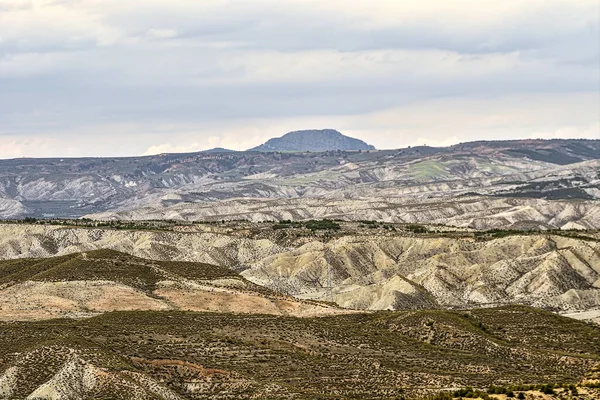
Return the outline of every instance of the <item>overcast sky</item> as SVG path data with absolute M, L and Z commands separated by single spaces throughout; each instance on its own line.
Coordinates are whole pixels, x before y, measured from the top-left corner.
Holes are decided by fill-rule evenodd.
M 85 156 L 132 155 L 190 151 L 219 147 L 243 150 L 295 129 L 333 128 L 382 148 L 397 148 L 415 144 L 446 145 L 478 139 L 549 138 L 600 138 L 600 4 L 599 0 L 174 0 L 0 0 L 0 158 L 31 156 Z

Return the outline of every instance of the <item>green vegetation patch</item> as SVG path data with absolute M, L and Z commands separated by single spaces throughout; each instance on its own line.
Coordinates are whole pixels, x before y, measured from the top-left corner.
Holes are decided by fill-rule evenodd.
M 410 163 L 409 170 L 410 174 L 416 179 L 425 179 L 438 177 L 442 177 L 448 175 L 448 173 L 445 169 L 445 165 L 439 162 L 430 160 L 431 161 L 423 161 L 411 164 Z
M 161 382 L 186 398 L 217 398 L 225 389 L 231 398 L 282 398 L 317 399 L 336 398 L 359 399 L 375 398 L 422 397 L 423 391 L 462 387 L 459 397 L 482 396 L 501 391 L 516 396 L 527 385 L 547 385 L 551 382 L 560 382 L 569 388 L 581 380 L 598 362 L 600 355 L 600 328 L 531 308 L 510 306 L 495 309 L 450 311 L 435 310 L 367 313 L 316 318 L 298 318 L 263 315 L 245 315 L 210 313 L 141 311 L 108 313 L 81 321 L 60 320 L 36 322 L 0 323 L 0 373 L 14 363 L 15 353 L 26 352 L 55 343 L 105 355 L 100 364 L 109 368 L 129 368 L 140 371 Z M 212 391 L 199 394 L 186 392 L 186 384 L 195 380 L 206 383 L 216 378 L 220 385 L 206 385 Z M 210 376 L 195 375 L 184 366 L 192 364 L 220 372 Z M 178 369 L 164 366 L 169 360 L 180 362 Z M 282 390 L 275 395 L 264 390 L 275 386 Z
M 226 268 L 203 263 L 172 261 L 158 261 L 143 259 L 112 250 L 97 250 L 93 251 L 43 259 L 28 259 L 0 261 L 0 283 L 16 283 L 29 280 L 38 281 L 104 280 L 117 282 L 146 291 L 153 291 L 157 282 L 170 279 L 209 280 L 228 277 L 242 279 L 237 273 Z

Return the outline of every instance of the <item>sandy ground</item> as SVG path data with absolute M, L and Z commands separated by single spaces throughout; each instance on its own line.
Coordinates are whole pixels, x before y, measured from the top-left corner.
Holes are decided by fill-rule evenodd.
M 276 315 L 288 315 L 300 317 L 310 317 L 352 312 L 352 311 L 317 305 L 286 298 L 271 299 L 257 293 L 221 287 L 224 282 L 220 282 L 218 287 L 193 283 L 161 282 L 158 289 L 150 295 L 130 287 L 110 281 L 34 282 L 29 281 L 0 290 L 0 320 L 6 321 L 23 320 L 37 320 L 66 317 L 75 318 L 87 317 L 111 311 L 154 310 L 183 310 L 209 312 L 253 313 Z
M 171 304 L 180 309 L 192 311 L 226 312 L 243 313 L 255 313 L 275 315 L 288 315 L 300 317 L 312 317 L 354 312 L 353 311 L 317 305 L 294 300 L 290 298 L 279 298 L 275 299 L 266 297 L 258 293 L 241 291 L 227 288 L 209 286 L 191 283 L 185 284 L 174 282 L 160 282 L 160 288 L 153 293 L 165 299 Z
M 130 287 L 118 283 L 107 281 L 73 281 L 69 282 L 25 282 L 12 286 L 0 291 L 0 320 L 32 320 L 65 317 L 86 317 L 109 311 L 154 310 L 167 310 L 172 307 L 162 301 L 149 297 L 145 294 Z

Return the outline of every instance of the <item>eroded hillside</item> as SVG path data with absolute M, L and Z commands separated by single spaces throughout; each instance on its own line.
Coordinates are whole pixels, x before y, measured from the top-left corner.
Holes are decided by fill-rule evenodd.
M 88 252 L 43 259 L 23 259 L 0 261 L 0 320 L 35 320 L 66 317 L 75 318 L 88 317 L 111 311 L 149 310 L 154 311 L 179 310 L 217 312 L 253 313 L 276 315 L 317 316 L 345 313 L 344 310 L 309 301 L 300 301 L 253 284 L 229 269 L 202 263 L 175 261 L 151 261 L 110 250 L 96 250 Z
M 30 257 L 37 258 L 103 249 L 111 249 L 148 259 L 199 262 L 218 266 L 239 272 L 247 280 L 281 293 L 307 299 L 331 301 L 348 308 L 377 310 L 414 308 L 487 306 L 510 303 L 526 304 L 568 313 L 590 311 L 600 308 L 600 243 L 591 235 L 569 237 L 558 235 L 535 234 L 506 236 L 480 240 L 475 236 L 454 236 L 447 234 L 410 234 L 375 229 L 372 233 L 338 234 L 333 237 L 315 235 L 283 240 L 283 229 L 274 230 L 271 238 L 264 234 L 253 236 L 238 231 L 227 234 L 79 228 L 53 226 L 0 224 L 0 257 L 7 259 Z
M 600 307 L 600 246 L 598 242 L 566 238 L 558 236 L 522 236 L 516 235 L 477 243 L 468 239 L 385 237 L 349 237 L 333 240 L 327 243 L 313 242 L 287 252 L 268 257 L 241 273 L 247 278 L 271 288 L 277 288 L 291 294 L 313 298 L 330 298 L 345 307 L 371 309 L 429 308 L 433 306 L 456 307 L 510 303 L 519 303 L 563 311 L 590 309 Z
M 484 230 L 497 229 L 597 229 L 600 225 L 600 202 L 579 200 L 575 201 L 550 201 L 542 199 L 493 198 L 477 196 L 428 199 L 412 199 L 408 197 L 380 197 L 366 196 L 362 199 L 349 199 L 342 196 L 333 198 L 253 199 L 249 198 L 224 200 L 217 202 L 202 201 L 194 202 L 184 202 L 172 205 L 157 204 L 128 210 L 92 214 L 85 216 L 96 220 L 168 220 L 191 221 L 219 220 L 280 221 L 284 220 L 339 219 L 352 221 L 373 220 L 391 223 L 444 224 L 460 227 Z
M 598 200 L 600 196 L 600 140 L 530 140 L 524 141 L 466 143 L 448 148 L 417 147 L 397 150 L 371 151 L 332 151 L 316 153 L 242 152 L 168 154 L 146 157 L 95 159 L 34 159 L 0 160 L 0 218 L 39 217 L 79 217 L 85 215 L 98 219 L 164 219 L 195 220 L 248 219 L 254 221 L 269 220 L 339 218 L 350 220 L 370 219 L 391 222 L 443 223 L 482 229 L 576 228 L 589 229 L 600 227 Z

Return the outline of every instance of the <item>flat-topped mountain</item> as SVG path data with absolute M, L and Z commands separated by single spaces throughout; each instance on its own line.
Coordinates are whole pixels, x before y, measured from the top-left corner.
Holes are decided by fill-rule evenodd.
M 265 143 L 247 151 L 261 151 L 265 152 L 274 151 L 306 151 L 317 152 L 341 150 L 349 151 L 368 150 L 375 150 L 374 146 L 368 144 L 361 140 L 342 135 L 339 131 L 331 129 L 324 129 L 322 130 L 303 130 L 290 132 L 279 138 L 274 138 L 269 140 Z

